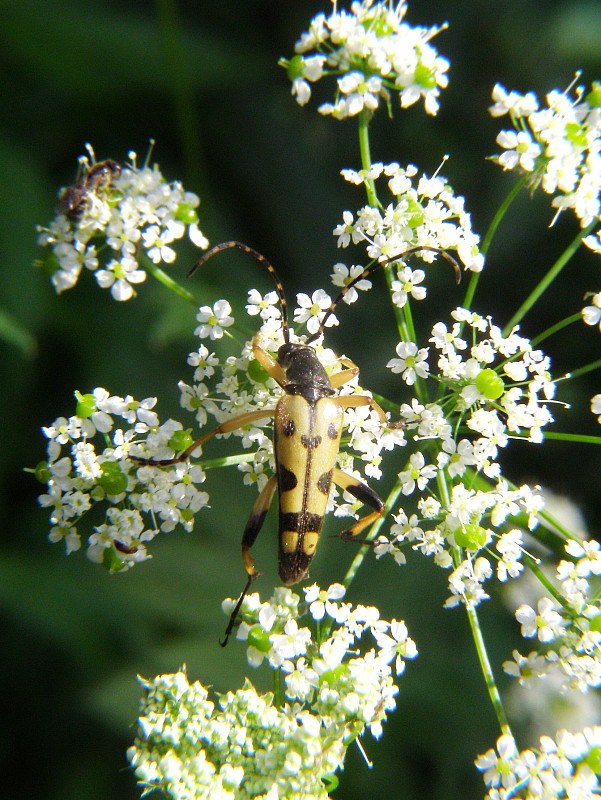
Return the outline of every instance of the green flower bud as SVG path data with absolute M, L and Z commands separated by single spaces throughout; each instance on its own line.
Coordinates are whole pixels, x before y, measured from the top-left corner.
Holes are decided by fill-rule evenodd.
M 493 370 L 488 368 L 481 371 L 476 378 L 475 384 L 478 390 L 489 400 L 495 400 L 502 396 L 504 389 L 504 384 L 503 379 Z

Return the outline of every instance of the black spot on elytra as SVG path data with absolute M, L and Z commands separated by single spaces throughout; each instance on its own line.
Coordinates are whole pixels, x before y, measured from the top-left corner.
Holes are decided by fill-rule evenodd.
M 309 450 L 317 448 L 321 442 L 323 438 L 319 435 L 313 436 L 304 435 L 304 433 L 301 437 L 301 442 L 304 447 Z
M 317 482 L 317 487 L 319 491 L 323 494 L 327 496 L 329 493 L 331 485 L 333 470 L 329 470 L 328 472 L 322 474 L 319 478 Z
M 283 423 L 282 430 L 283 434 L 287 437 L 291 437 L 295 433 L 296 427 L 293 419 L 289 418 Z
M 338 432 L 337 427 L 333 424 L 335 423 L 330 423 L 328 427 L 327 433 L 329 438 L 333 440 L 336 440 L 338 436 Z
M 278 484 L 281 491 L 289 491 L 295 488 L 298 482 L 295 474 L 284 466 L 280 464 L 278 467 Z

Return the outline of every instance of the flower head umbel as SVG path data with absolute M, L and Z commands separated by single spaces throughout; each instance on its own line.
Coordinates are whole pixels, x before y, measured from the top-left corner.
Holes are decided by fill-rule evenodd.
M 594 726 L 575 733 L 564 730 L 557 731 L 554 737 L 546 735 L 540 737 L 539 746 L 519 752 L 512 736 L 504 733 L 498 740 L 496 749 L 491 749 L 476 759 L 476 766 L 483 774 L 483 778 L 488 790 L 484 800 L 500 800 L 504 798 L 522 798 L 526 800 L 544 800 L 548 798 L 596 798 L 599 793 L 601 727 Z
M 582 86 L 575 89 L 575 97 L 570 97 L 567 91 L 552 90 L 546 96 L 544 105 L 532 92 L 523 95 L 497 84 L 493 90 L 494 105 L 489 109 L 493 117 L 509 115 L 513 128 L 502 130 L 497 137 L 497 142 L 504 150 L 494 158 L 505 169 L 514 169 L 531 174 L 531 185 L 541 185 L 546 193 L 553 195 L 552 205 L 560 212 L 568 208 L 572 209 L 583 228 L 590 224 L 601 212 L 601 97 L 601 86 L 595 83 L 587 93 Z
M 472 231 L 470 215 L 466 211 L 464 198 L 456 196 L 444 177 L 437 175 L 433 177 L 419 176 L 417 168 L 413 165 L 403 168 L 397 163 L 386 164 L 378 163 L 365 170 L 344 170 L 342 174 L 347 181 L 355 185 L 365 185 L 385 179 L 391 199 L 383 207 L 363 206 L 355 215 L 349 211 L 344 212 L 343 223 L 334 229 L 340 247 L 345 247 L 352 243 L 365 242 L 367 254 L 370 259 L 401 258 L 404 251 L 421 246 L 454 252 L 466 269 L 477 273 L 483 269 L 484 258 L 479 249 L 479 237 Z M 421 301 L 426 295 L 426 290 L 422 283 L 425 273 L 420 269 L 412 270 L 401 264 L 394 287 L 394 303 L 402 308 L 409 297 Z M 424 249 L 419 255 L 422 261 L 430 263 L 436 259 L 436 252 Z
M 58 214 L 47 227 L 39 227 L 38 243 L 49 250 L 40 264 L 50 272 L 53 285 L 58 293 L 75 286 L 83 267 L 93 272 L 99 286 L 110 289 L 114 300 L 123 301 L 136 296 L 134 286 L 145 280 L 149 263 L 171 265 L 177 256 L 172 244 L 186 234 L 197 247 L 207 247 L 208 243 L 198 226 L 197 207 L 200 201 L 196 195 L 185 190 L 180 182 L 167 183 L 157 165 L 137 167 L 135 154 L 130 153 L 130 163 L 123 167 L 111 162 L 96 163 L 92 148 L 88 145 L 88 155 L 80 158 L 81 175 L 77 183 L 62 192 L 59 198 Z M 101 181 L 90 179 L 103 164 L 115 165 Z
M 380 620 L 378 609 L 339 604 L 340 586 L 316 593 L 325 598 L 336 621 L 327 637 L 321 639 L 304 626 L 314 621 L 298 597 L 286 588 L 277 589 L 272 599 L 262 604 L 256 594 L 245 598 L 239 638 L 247 640 L 248 650 L 261 650 L 269 667 L 281 669 L 285 676 L 283 702 L 277 705 L 272 694 L 260 694 L 249 680 L 237 691 L 214 696 L 199 682 L 190 683 L 185 672 L 159 676 L 151 681 L 142 681 L 146 693 L 141 706 L 137 738 L 127 755 L 144 790 L 159 788 L 172 800 L 182 798 L 181 787 L 186 786 L 185 796 L 199 800 L 206 798 L 292 798 L 307 797 L 328 800 L 328 784 L 341 767 L 348 745 L 368 729 L 378 738 L 387 714 L 395 708 L 397 691 L 390 662 L 396 659 L 395 672 L 400 676 L 406 660 L 416 658 L 417 651 L 403 622 Z
M 398 95 L 400 105 L 405 108 L 423 99 L 426 113 L 437 114 L 440 89 L 447 87 L 449 62 L 438 54 L 430 42 L 442 28 L 411 27 L 405 20 L 406 3 L 376 2 L 372 0 L 353 0 L 349 11 L 338 9 L 336 2 L 331 15 L 318 14 L 312 21 L 309 29 L 295 45 L 296 55 L 289 60 L 281 59 L 292 82 L 292 92 L 300 105 L 306 104 L 311 97 L 311 86 L 324 77 L 337 76 L 334 103 L 323 103 L 318 110 L 339 119 L 356 115 L 364 110 L 374 111 L 383 100 L 390 109 L 390 93 Z

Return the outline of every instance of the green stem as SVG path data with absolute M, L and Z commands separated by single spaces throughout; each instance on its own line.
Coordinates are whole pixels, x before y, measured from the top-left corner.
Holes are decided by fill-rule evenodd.
M 550 440 L 567 441 L 577 443 L 600 445 L 601 443 L 601 436 L 553 432 L 544 432 L 544 438 Z
M 599 359 L 570 372 L 569 374 L 569 378 L 572 379 L 576 378 L 595 370 L 601 368 L 601 359 Z
M 507 734 L 511 735 L 511 731 L 500 696 L 494 677 L 476 611 L 469 600 L 466 604 L 466 610 L 474 642 L 490 699 L 500 727 L 503 734 Z
M 538 344 L 564 328 L 575 322 L 582 320 L 582 316 L 580 312 L 578 312 L 553 325 L 531 340 L 531 343 L 533 347 L 537 346 Z
M 520 191 L 527 182 L 529 175 L 525 174 L 520 179 L 512 188 L 497 211 L 484 236 L 479 250 L 485 255 L 487 254 L 494 235 L 502 220 L 505 214 Z M 473 273 L 470 280 L 463 304 L 464 308 L 469 309 L 474 297 L 478 282 L 480 273 Z
M 372 115 L 364 109 L 359 113 L 358 126 L 359 142 L 361 162 L 363 171 L 371 168 L 371 160 L 369 134 L 369 122 Z M 373 180 L 370 179 L 366 181 L 366 190 L 369 205 L 375 208 L 379 205 Z
M 591 233 L 598 223 L 597 218 L 586 228 L 578 232 L 578 234 L 557 260 L 544 277 L 526 299 L 505 327 L 503 333 L 506 336 L 524 317 L 559 274 L 564 267 L 581 244 L 582 239 Z
M 154 278 L 176 294 L 194 306 L 198 308 L 198 301 L 192 293 L 187 290 L 148 258 L 143 252 L 139 257 L 140 261 L 143 262 L 144 267 Z
M 282 680 L 283 676 L 280 668 L 274 670 L 273 675 L 273 686 L 274 704 L 275 708 L 281 708 L 283 704 L 284 696 Z

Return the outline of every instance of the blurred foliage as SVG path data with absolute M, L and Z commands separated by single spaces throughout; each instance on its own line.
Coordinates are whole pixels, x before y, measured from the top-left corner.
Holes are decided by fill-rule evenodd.
M 264 252 L 281 272 L 289 293 L 323 286 L 337 255 L 331 231 L 344 210 L 361 202 L 339 177 L 340 168 L 359 166 L 353 122 L 338 123 L 295 105 L 277 59 L 288 54 L 312 15 L 329 6 L 327 0 L 230 0 L 226 3 L 165 0 L 1 0 L 0 67 L 4 93 L 0 123 L 0 360 L 4 390 L 0 397 L 3 438 L 0 461 L 3 530 L 0 559 L 0 608 L 3 636 L 2 682 L 7 708 L 0 743 L 4 796 L 68 800 L 125 799 L 140 796 L 124 761 L 140 696 L 135 674 L 151 676 L 187 663 L 190 675 L 222 689 L 240 683 L 245 657 L 234 642 L 223 652 L 216 643 L 225 623 L 219 601 L 239 591 L 243 577 L 238 544 L 253 495 L 240 489 L 240 504 L 220 504 L 240 482 L 236 473 L 210 472 L 213 509 L 200 517 L 200 531 L 159 541 L 155 559 L 124 576 L 109 577 L 79 554 L 67 558 L 47 541 L 47 513 L 37 508 L 35 481 L 21 470 L 44 457 L 39 426 L 73 410 L 72 390 L 103 386 L 116 394 L 161 395 L 160 415 L 177 414 L 177 380 L 187 376 L 186 356 L 193 345 L 191 311 L 148 281 L 138 300 L 118 306 L 85 275 L 75 289 L 58 298 L 32 262 L 36 256 L 35 225 L 51 218 L 58 188 L 72 182 L 84 142 L 92 142 L 99 157 L 124 161 L 132 148 L 143 158 L 150 138 L 157 140 L 154 156 L 169 179 L 179 178 L 202 197 L 201 226 L 212 242 L 237 237 Z M 373 152 L 377 159 L 416 163 L 431 173 L 447 152 L 452 155 L 444 170 L 458 194 L 466 195 L 476 229 L 482 232 L 513 181 L 484 159 L 495 150 L 496 125 L 486 112 L 493 83 L 540 94 L 569 84 L 578 67 L 586 83 L 601 77 L 599 0 L 412 1 L 408 17 L 413 24 L 450 23 L 436 45 L 451 61 L 451 81 L 438 118 L 427 118 L 416 108 L 374 121 Z M 378 604 L 385 615 L 405 617 L 421 652 L 403 680 L 399 706 L 379 743 L 366 742 L 374 769 L 370 771 L 354 750 L 336 798 L 469 798 L 483 794 L 471 760 L 491 745 L 498 734 L 460 611 L 443 612 L 444 577 L 415 557 L 402 572 L 389 563 L 365 570 L 353 591 L 353 600 Z M 515 281 L 527 292 L 575 234 L 575 224 L 567 218 L 548 231 L 551 214 L 547 198 L 522 197 L 495 242 L 476 307 L 504 322 L 515 307 Z M 601 521 L 598 499 L 599 453 L 581 449 L 553 443 L 542 448 L 515 447 L 506 460 L 511 477 L 542 482 L 580 502 L 594 532 Z M 391 352 L 393 324 L 373 326 L 376 293 L 348 311 L 349 324 L 332 334 L 331 345 L 358 361 L 365 385 L 383 394 L 393 387 L 381 373 L 384 358 L 366 359 L 366 353 Z M 524 327 L 525 334 L 537 332 L 579 306 L 584 291 L 599 289 L 595 259 L 583 253 Z M 256 266 L 241 258 L 236 274 L 207 265 L 199 293 L 210 302 L 226 293 L 239 308 L 257 277 Z M 549 343 L 557 372 L 596 357 L 598 337 L 579 328 Z M 509 614 L 491 603 L 481 612 L 495 665 L 509 656 L 516 632 Z M 326 536 L 312 576 L 325 585 L 340 578 L 352 553 Z M 593 432 L 587 400 L 597 389 L 593 379 L 568 390 L 580 431 Z M 257 560 L 266 573 L 259 589 L 268 594 L 275 575 L 273 519 L 257 547 Z M 434 319 L 448 299 L 435 289 L 429 311 Z M 195 258 L 193 250 L 179 258 L 176 271 L 181 278 Z

